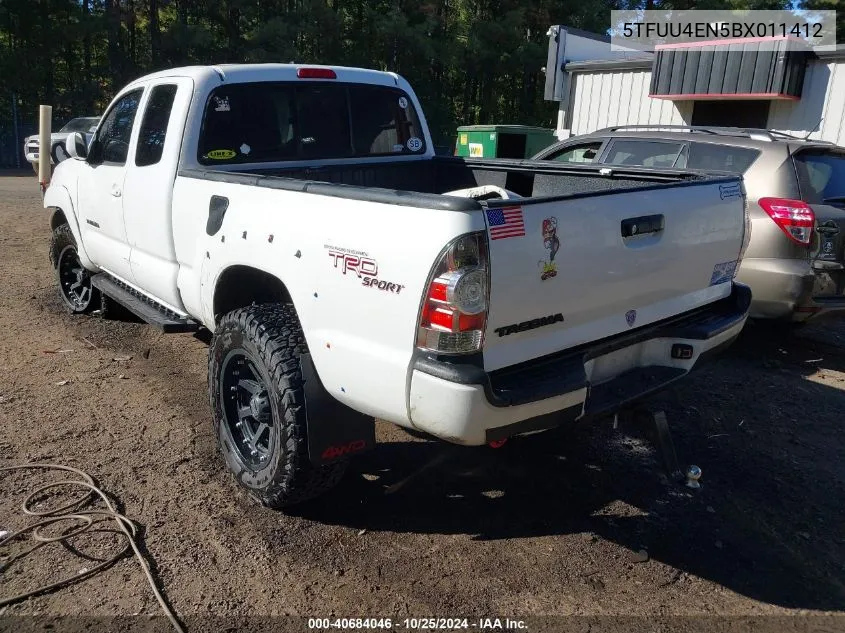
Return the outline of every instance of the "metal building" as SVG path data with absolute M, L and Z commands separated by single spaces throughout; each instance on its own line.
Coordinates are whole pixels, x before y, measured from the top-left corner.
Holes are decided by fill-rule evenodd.
M 549 32 L 550 39 L 548 68 L 546 83 L 546 100 L 560 102 L 556 135 L 561 139 L 615 125 L 650 124 L 702 125 L 765 128 L 826 140 L 845 146 L 845 45 L 834 51 L 791 50 L 787 43 L 762 51 L 758 45 L 712 42 L 705 44 L 661 47 L 654 53 L 616 53 L 610 51 L 609 38 L 577 31 L 577 39 L 568 27 L 553 27 Z M 586 60 L 579 47 L 573 56 L 566 49 L 574 39 L 593 40 L 590 51 L 598 55 Z

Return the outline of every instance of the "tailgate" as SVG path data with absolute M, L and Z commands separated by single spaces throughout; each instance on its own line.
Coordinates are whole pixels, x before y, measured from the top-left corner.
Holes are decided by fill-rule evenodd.
M 796 151 L 793 155 L 802 200 L 810 204 L 816 219 L 816 238 L 811 255 L 817 278 L 813 293 L 814 297 L 821 296 L 833 299 L 845 292 L 845 273 L 842 268 L 845 261 L 845 153 L 838 147 L 812 147 Z
M 827 299 L 839 303 L 845 300 L 845 209 L 835 207 L 828 204 L 810 204 L 816 218 L 816 238 L 811 255 L 812 264 L 816 275 L 816 281 L 813 291 L 813 298 L 822 300 Z
M 488 226 L 490 253 L 490 303 L 484 347 L 484 367 L 491 371 L 631 330 L 696 308 L 730 294 L 732 274 L 744 237 L 744 199 L 739 179 L 719 179 L 577 196 L 561 200 L 528 199 L 517 202 L 490 202 L 485 214 Z
M 823 204 L 811 204 L 816 220 L 816 230 L 818 238 L 811 256 L 815 260 L 841 263 L 845 258 L 845 209 Z

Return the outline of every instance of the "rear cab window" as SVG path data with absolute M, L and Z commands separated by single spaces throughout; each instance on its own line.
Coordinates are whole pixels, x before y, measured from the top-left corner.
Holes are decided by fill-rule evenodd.
M 839 206 L 845 206 L 845 154 L 823 150 L 804 150 L 794 154 L 793 159 L 798 177 L 801 196 L 802 200 L 810 204 L 833 204 Z
M 398 88 L 372 85 L 319 82 L 258 82 L 221 86 L 212 91 L 206 104 L 198 148 L 198 162 L 208 165 L 418 154 L 425 152 L 426 145 L 418 115 L 408 95 Z

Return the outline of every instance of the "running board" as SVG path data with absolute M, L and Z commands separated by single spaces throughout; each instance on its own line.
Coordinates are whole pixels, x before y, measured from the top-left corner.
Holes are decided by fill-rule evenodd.
M 196 332 L 199 328 L 199 323 L 177 314 L 127 285 L 115 279 L 106 273 L 99 273 L 92 276 L 91 281 L 93 286 L 100 290 L 102 294 L 112 299 L 147 323 L 156 327 L 166 333 Z

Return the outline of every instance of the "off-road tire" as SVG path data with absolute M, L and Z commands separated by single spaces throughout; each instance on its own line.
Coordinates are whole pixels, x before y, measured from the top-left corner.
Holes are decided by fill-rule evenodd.
M 72 249 L 78 259 L 77 246 L 73 235 L 68 224 L 62 224 L 53 229 L 49 249 L 49 255 L 50 261 L 56 272 L 57 287 L 64 306 L 73 314 L 87 313 L 100 308 L 101 304 L 101 296 L 98 290 L 92 287 L 90 299 L 85 307 L 74 306 L 68 299 L 62 289 L 61 271 L 59 269 L 59 260 L 62 253 L 66 249 Z
M 228 468 L 238 483 L 255 499 L 266 506 L 279 509 L 317 497 L 339 484 L 349 462 L 345 460 L 318 467 L 311 464 L 308 451 L 305 399 L 299 358 L 308 350 L 293 304 L 255 304 L 225 314 L 219 322 L 209 349 L 208 384 L 214 425 L 219 447 Z M 261 375 L 269 399 L 274 432 L 268 442 L 268 456 L 266 465 L 256 470 L 245 462 L 236 446 L 226 415 L 223 398 L 231 395 L 223 392 L 224 360 L 233 353 L 245 352 Z

